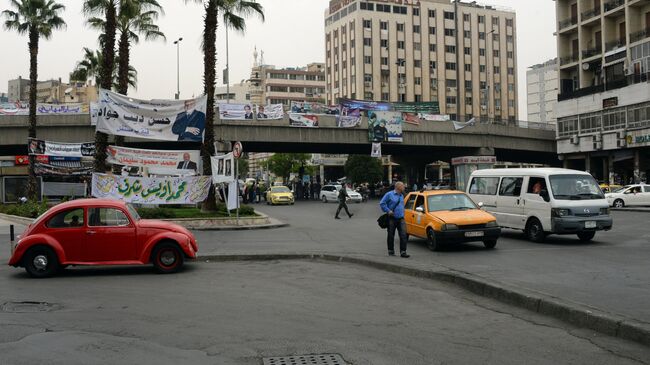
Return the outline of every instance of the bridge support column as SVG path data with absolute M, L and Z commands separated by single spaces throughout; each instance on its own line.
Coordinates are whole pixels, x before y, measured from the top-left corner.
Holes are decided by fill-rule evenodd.
M 325 183 L 325 172 L 324 167 L 326 167 L 322 164 L 320 165 L 319 165 L 320 183 L 322 185 L 326 184 Z
M 388 173 L 388 183 L 391 184 L 392 184 L 392 178 L 393 174 L 392 167 L 392 160 L 391 156 L 389 156 Z
M 608 181 L 610 185 L 616 184 L 615 183 L 614 163 L 614 159 L 612 153 L 610 153 L 607 158 L 607 162 L 608 166 L 607 168 L 608 176 Z
M 634 169 L 633 173 L 634 177 L 634 183 L 638 185 L 641 181 L 640 168 L 640 153 L 639 149 L 636 149 L 634 153 L 634 165 L 633 169 Z
M 589 153 L 588 152 L 585 156 L 585 171 L 588 173 L 592 172 L 591 171 L 591 157 Z

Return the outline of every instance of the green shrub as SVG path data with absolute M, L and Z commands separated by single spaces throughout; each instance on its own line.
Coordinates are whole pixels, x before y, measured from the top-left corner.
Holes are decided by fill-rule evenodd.
M 11 215 L 19 216 L 29 218 L 35 218 L 39 216 L 43 213 L 48 210 L 47 201 L 38 202 L 29 201 L 23 204 L 7 204 L 0 206 L 0 212 Z
M 167 208 L 140 208 L 136 210 L 142 219 L 166 219 L 175 218 L 175 215 L 173 209 Z

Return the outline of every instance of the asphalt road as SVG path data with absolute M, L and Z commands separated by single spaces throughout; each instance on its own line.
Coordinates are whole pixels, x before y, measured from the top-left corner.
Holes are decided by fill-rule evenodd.
M 608 232 L 599 232 L 592 243 L 580 243 L 575 236 L 549 236 L 546 243 L 538 244 L 526 241 L 521 232 L 505 230 L 494 251 L 485 250 L 481 244 L 467 244 L 456 246 L 442 252 L 430 252 L 422 240 L 411 239 L 409 246 L 410 259 L 390 258 L 407 265 L 430 266 L 443 266 L 474 274 L 500 282 L 557 297 L 644 322 L 650 323 L 650 223 L 650 213 L 636 212 L 614 212 L 614 229 Z M 200 244 L 200 254 L 271 253 L 318 253 L 355 254 L 382 259 L 386 258 L 385 232 L 377 227 L 376 220 L 380 213 L 376 200 L 366 203 L 349 205 L 355 216 L 350 220 L 343 213 L 341 221 L 332 219 L 338 205 L 315 202 L 298 202 L 293 206 L 275 206 L 257 205 L 256 209 L 289 223 L 289 227 L 272 230 L 244 231 L 195 232 Z
M 155 275 L 149 267 L 127 268 L 72 268 L 55 278 L 40 280 L 28 278 L 23 270 L 0 266 L 1 309 L 0 314 L 0 364 L 228 364 L 260 365 L 263 357 L 337 352 L 350 364 L 396 365 L 446 364 L 644 364 L 650 360 L 650 348 L 570 327 L 563 323 L 498 303 L 434 281 L 414 278 L 346 264 L 299 261 L 256 263 L 190 263 L 183 272 L 172 275 Z M 47 302 L 41 307 L 19 302 Z

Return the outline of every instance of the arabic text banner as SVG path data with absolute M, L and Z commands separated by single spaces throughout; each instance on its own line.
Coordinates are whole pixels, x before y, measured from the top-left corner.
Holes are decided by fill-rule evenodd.
M 257 107 L 256 119 L 261 120 L 276 120 L 284 118 L 284 110 L 282 104 L 270 104 L 265 106 L 259 105 Z
M 37 155 L 58 156 L 76 157 L 89 156 L 87 157 L 94 156 L 95 152 L 95 146 L 94 142 L 76 143 L 64 143 L 47 141 L 33 138 L 28 138 L 28 148 L 29 154 Z
M 141 100 L 132 98 L 106 90 L 100 89 L 99 108 L 97 112 L 97 130 L 109 134 L 157 140 L 202 142 L 205 125 L 205 116 L 207 100 L 206 95 L 195 99 L 179 100 Z
M 234 157 L 232 153 L 229 153 L 224 155 L 216 156 L 211 157 L 212 177 L 214 183 L 229 183 L 235 181 L 234 167 L 235 161 Z
M 207 197 L 211 182 L 211 176 L 170 177 L 156 178 L 148 178 L 111 175 L 94 173 L 92 177 L 92 196 L 99 198 L 105 198 L 140 204 L 194 204 L 204 201 Z
M 107 163 L 129 166 L 150 167 L 170 169 L 197 170 L 199 158 L 199 151 L 191 150 L 157 150 L 139 149 L 116 146 L 107 146 Z
M 310 115 L 302 114 L 290 113 L 289 118 L 290 126 L 297 127 L 318 127 L 318 116 L 314 115 Z
M 37 103 L 36 111 L 37 115 L 53 115 L 87 114 L 89 111 L 89 106 L 85 104 L 77 103 L 54 104 L 48 103 Z M 0 115 L 29 115 L 29 104 L 26 102 L 15 102 L 13 103 L 0 103 Z
M 306 102 L 291 101 L 291 106 L 290 113 L 308 114 L 312 114 L 316 115 L 320 114 L 335 115 L 339 113 L 339 106 L 329 106 L 321 103 L 313 102 Z
M 403 121 L 401 112 L 389 111 L 369 111 L 368 123 L 369 135 L 369 140 L 372 142 L 402 142 L 403 140 L 402 125 Z
M 254 120 L 253 106 L 250 104 L 219 104 L 219 115 L 221 120 Z

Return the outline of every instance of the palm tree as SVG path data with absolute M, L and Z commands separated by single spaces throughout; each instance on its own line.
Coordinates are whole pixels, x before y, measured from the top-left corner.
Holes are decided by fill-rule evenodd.
M 70 80 L 86 82 L 87 80 L 92 79 L 96 85 L 100 85 L 100 69 L 103 62 L 103 56 L 100 50 L 91 50 L 88 48 L 84 47 L 84 56 L 82 60 L 78 62 L 74 70 L 70 74 Z M 133 66 L 129 66 L 128 77 L 128 86 L 130 87 L 137 88 L 137 71 Z M 117 89 L 118 81 L 117 64 L 119 64 L 119 57 L 115 59 L 113 70 L 113 89 Z
M 205 9 L 203 39 L 202 44 L 204 56 L 204 92 L 207 96 L 206 122 L 204 140 L 201 148 L 203 163 L 203 174 L 208 175 L 212 174 L 210 156 L 214 155 L 214 116 L 216 73 L 216 34 L 218 26 L 219 15 L 222 14 L 222 18 L 227 27 L 241 32 L 245 32 L 245 18 L 256 14 L 264 21 L 263 6 L 254 0 L 249 1 L 241 0 L 193 0 L 203 4 Z M 209 211 L 216 210 L 215 192 L 212 187 L 208 196 L 203 205 L 203 210 Z
M 36 138 L 36 89 L 38 74 L 38 62 L 39 40 L 41 36 L 45 39 L 50 39 L 53 30 L 65 28 L 66 23 L 59 15 L 66 7 L 51 0 L 11 0 L 11 4 L 15 10 L 5 10 L 1 13 L 6 17 L 5 28 L 9 30 L 14 30 L 21 34 L 28 34 L 29 40 L 28 44 L 30 56 L 30 81 L 29 104 L 29 137 Z M 37 200 L 37 182 L 34 170 L 34 156 L 30 154 L 29 165 L 28 196 L 30 200 Z
M 115 42 L 118 0 L 84 0 L 83 11 L 87 16 L 91 16 L 90 20 L 95 19 L 100 16 L 104 16 L 104 29 L 100 38 L 101 54 L 104 56 L 100 64 L 99 73 L 100 87 L 107 90 L 111 89 L 113 83 L 113 79 L 115 60 Z M 95 149 L 94 168 L 96 172 L 104 172 L 107 170 L 106 159 L 106 148 L 108 145 L 108 135 L 101 132 L 96 132 L 95 137 Z

